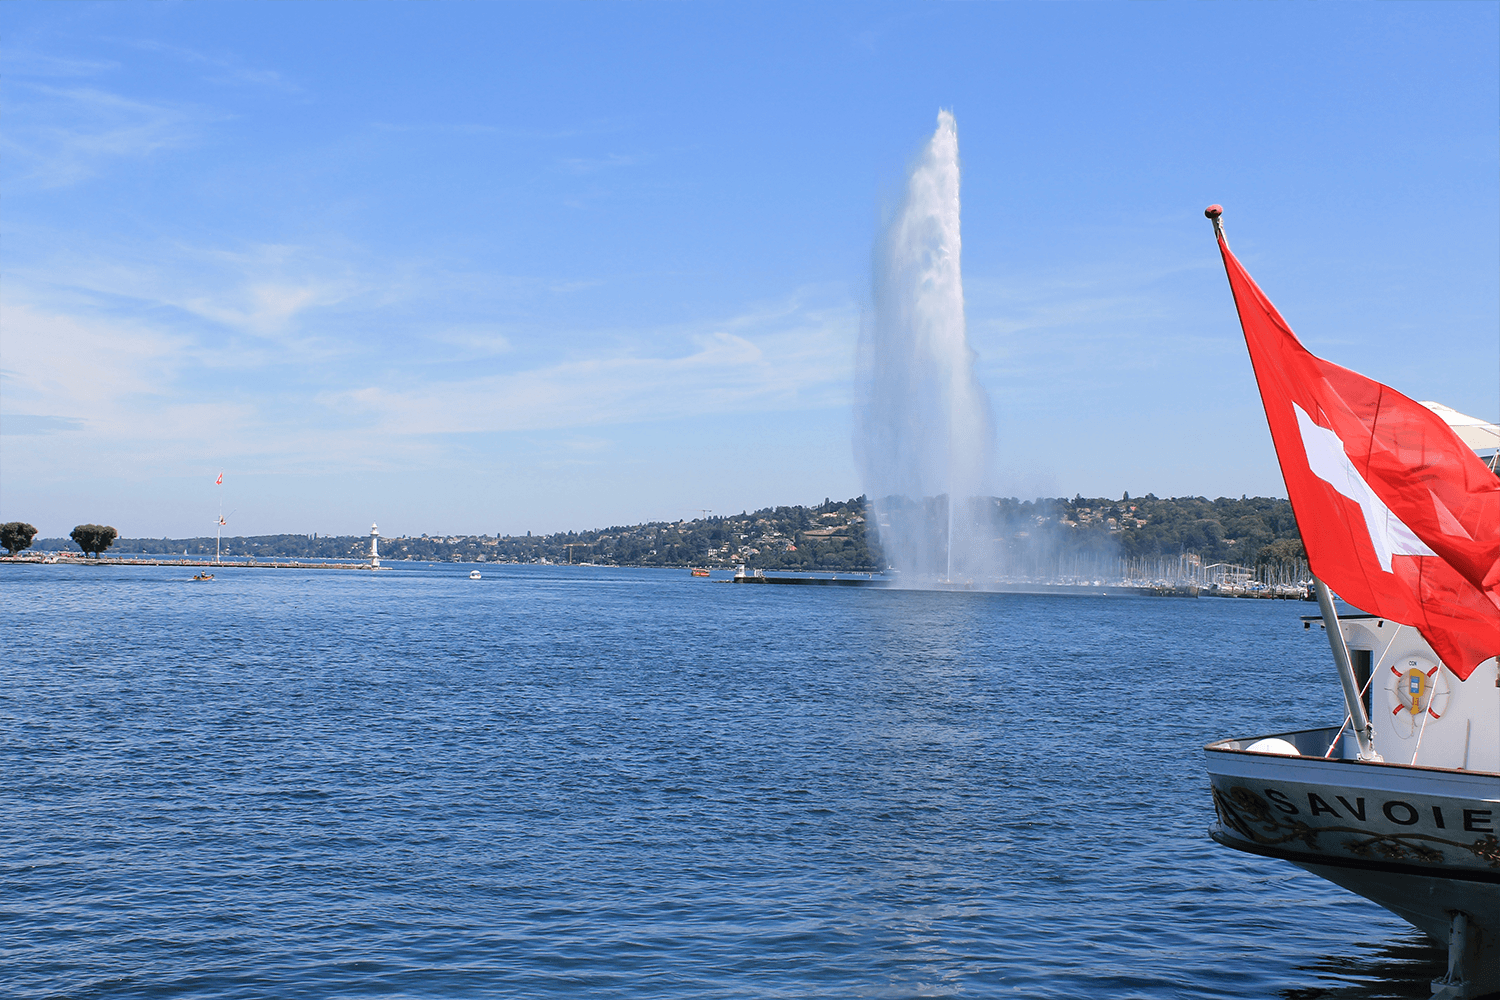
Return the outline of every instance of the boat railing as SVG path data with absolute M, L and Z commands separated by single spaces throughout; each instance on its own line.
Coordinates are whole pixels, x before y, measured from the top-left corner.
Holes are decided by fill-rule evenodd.
M 1347 728 L 1325 727 L 1317 729 L 1285 733 L 1278 733 L 1239 739 L 1228 739 L 1216 741 L 1207 745 L 1206 749 L 1248 751 L 1251 746 L 1263 740 L 1274 739 L 1283 740 L 1293 745 L 1302 757 L 1319 757 L 1331 759 L 1358 759 L 1358 742 Z

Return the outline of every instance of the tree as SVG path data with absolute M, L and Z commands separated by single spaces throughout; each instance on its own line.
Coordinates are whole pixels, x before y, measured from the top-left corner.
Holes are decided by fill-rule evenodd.
M 29 523 L 19 522 L 8 522 L 0 525 L 0 542 L 9 552 L 13 556 L 20 551 L 30 547 L 38 529 Z
M 97 558 L 100 553 L 109 548 L 118 536 L 117 530 L 112 527 L 93 524 L 77 525 L 70 534 L 70 538 L 86 553 L 91 553 Z
M 1304 546 L 1300 538 L 1281 538 L 1270 542 L 1262 547 L 1257 554 L 1255 562 L 1257 568 L 1275 564 L 1287 565 L 1307 562 L 1307 556 Z

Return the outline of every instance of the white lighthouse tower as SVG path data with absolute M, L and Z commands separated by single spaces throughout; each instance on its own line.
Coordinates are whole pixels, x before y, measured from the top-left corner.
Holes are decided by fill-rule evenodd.
M 377 525 L 372 523 L 370 534 L 370 555 L 372 568 L 378 568 L 380 564 L 378 549 L 378 544 L 379 534 Z

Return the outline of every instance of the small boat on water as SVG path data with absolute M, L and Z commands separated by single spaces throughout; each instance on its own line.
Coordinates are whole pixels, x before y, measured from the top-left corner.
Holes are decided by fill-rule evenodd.
M 479 570 L 475 569 L 470 571 L 469 575 L 469 579 L 474 580 L 478 580 L 482 578 L 482 574 Z
M 703 568 L 691 568 L 691 575 L 694 577 L 710 577 L 710 570 Z
M 213 574 L 204 573 L 200 572 L 192 578 L 195 581 L 209 581 L 214 579 Z
M 1310 354 L 1229 250 L 1216 205 L 1206 211 L 1214 226 L 1294 513 L 1301 528 L 1321 615 L 1303 618 L 1304 629 L 1319 625 L 1327 638 L 1347 709 L 1343 725 L 1217 741 L 1204 748 L 1217 821 L 1209 833 L 1220 844 L 1256 855 L 1285 860 L 1387 908 L 1448 948 L 1447 974 L 1431 983 L 1434 998 L 1475 998 L 1500 991 L 1500 660 L 1500 478 L 1434 408 Z M 1331 590 L 1335 591 L 1359 613 L 1337 614 Z

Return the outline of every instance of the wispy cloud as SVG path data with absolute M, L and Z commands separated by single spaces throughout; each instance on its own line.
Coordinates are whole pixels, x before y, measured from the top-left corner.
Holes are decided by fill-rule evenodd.
M 325 395 L 319 402 L 353 416 L 362 416 L 382 434 L 440 434 L 524 431 L 662 420 L 689 415 L 839 405 L 846 402 L 852 371 L 855 312 L 847 307 L 749 313 L 687 337 L 690 348 L 678 353 L 650 353 L 625 350 L 597 354 L 522 371 L 415 385 L 374 385 Z M 641 341 L 663 339 L 643 335 Z
M 570 139 L 595 137 L 620 133 L 632 127 L 632 120 L 621 117 L 597 119 L 548 129 L 526 128 L 478 122 L 443 122 L 439 121 L 397 122 L 382 120 L 372 122 L 371 127 L 379 131 L 409 133 L 465 134 L 488 135 L 530 142 L 547 142 Z
M 21 301 L 11 292 L 3 318 L 3 363 L 6 373 L 0 429 L 6 430 L 6 464 L 43 462 L 100 477 L 127 477 L 156 474 L 233 455 L 255 460 L 278 448 L 277 427 L 296 422 L 297 401 L 292 392 L 267 391 L 249 380 L 239 385 L 204 382 L 201 345 L 185 334 L 162 330 L 149 322 L 92 314 L 67 314 L 41 304 Z M 305 460 L 308 449 L 338 447 L 328 428 L 303 420 L 308 440 L 293 445 L 290 464 Z
M 564 158 L 559 162 L 570 173 L 582 175 L 613 169 L 635 166 L 652 161 L 653 157 L 642 154 L 629 155 L 612 153 L 601 157 L 580 157 Z
M 491 325 L 449 327 L 428 334 L 427 339 L 433 342 L 458 348 L 458 355 L 462 357 L 491 357 L 507 353 L 513 349 L 511 338 Z
M 1160 364 L 1161 350 L 1144 348 L 1170 340 L 1179 345 L 1194 335 L 1181 326 L 1181 294 L 1166 287 L 1185 276 L 1204 270 L 1200 263 L 1130 261 L 1073 266 L 1065 270 L 1032 270 L 1012 274 L 1003 280 L 980 276 L 965 279 L 971 313 L 985 317 L 971 323 L 970 333 L 986 370 L 1018 376 L 1042 366 L 1050 373 L 1091 370 L 1106 378 L 1125 368 Z
M 251 66 L 237 56 L 209 54 L 195 49 L 163 43 L 157 40 L 125 39 L 123 44 L 155 54 L 168 56 L 187 63 L 207 68 L 212 72 L 205 78 L 207 82 L 226 84 L 243 84 L 273 88 L 282 91 L 295 92 L 301 89 L 286 79 L 280 72 L 268 68 Z
M 1126 311 L 1134 319 L 1160 314 L 1165 307 L 1162 298 L 1152 293 L 1161 283 L 1187 273 L 1200 272 L 1209 266 L 1196 261 L 1187 263 L 1161 262 L 1154 265 L 1137 262 L 1113 262 L 1097 264 L 1071 264 L 1065 268 L 1015 271 L 1003 279 L 984 276 L 965 276 L 965 287 L 969 297 L 981 299 L 987 312 L 997 315 L 987 323 L 990 328 L 1003 333 L 1030 328 L 1069 326 Z
M 195 142 L 199 128 L 214 116 L 203 109 L 133 100 L 99 88 L 84 86 L 62 87 L 32 83 L 13 84 L 7 115 L 7 125 L 0 144 L 12 165 L 11 182 L 50 188 L 71 185 L 103 172 L 112 161 L 138 159 Z
M 5 65 L 7 78 L 16 79 L 35 77 L 80 77 L 93 76 L 118 68 L 120 64 L 113 60 L 106 60 L 60 57 L 25 49 L 0 49 L 0 61 Z
M 810 289 L 716 320 L 650 328 L 570 326 L 561 334 L 546 304 L 603 279 L 558 280 L 448 271 L 431 263 L 374 261 L 357 252 L 271 244 L 224 249 L 174 244 L 147 248 L 69 247 L 10 272 L 5 327 L 6 413 L 59 416 L 92 440 L 110 440 L 111 461 L 178 461 L 173 454 L 234 455 L 268 469 L 373 469 L 443 460 L 445 436 L 597 427 L 702 414 L 771 411 L 846 404 L 858 312 L 840 289 Z M 505 321 L 475 321 L 454 317 L 455 295 L 471 315 L 487 308 Z M 601 446 L 586 434 L 569 451 L 593 455 Z
M 8 297 L 3 322 L 4 403 L 8 419 L 40 413 L 67 414 L 47 419 L 65 421 L 51 429 L 73 429 L 86 425 L 104 429 L 136 423 L 126 418 L 130 411 L 162 404 L 176 391 L 176 371 L 188 345 L 185 340 L 136 324 L 63 315 L 17 300 L 13 291 Z
M 0 413 L 0 435 L 10 436 L 55 434 L 61 432 L 81 430 L 85 423 L 78 418 L 12 413 Z
M 127 247 L 106 244 L 82 245 L 70 241 L 51 250 L 35 249 L 35 259 L 12 265 L 9 274 L 32 297 L 87 300 L 92 311 L 169 311 L 207 322 L 227 332 L 256 340 L 273 341 L 310 357 L 328 353 L 328 335 L 305 330 L 303 322 L 305 315 L 367 297 L 372 307 L 392 296 L 392 283 L 368 274 L 337 254 L 289 244 L 250 244 L 231 249 L 198 246 L 179 242 Z M 44 240 L 39 234 L 32 247 L 40 247 Z
M 348 266 L 302 248 L 280 245 L 257 245 L 238 252 L 201 251 L 201 260 L 224 278 L 204 294 L 188 294 L 174 283 L 159 289 L 158 298 L 192 314 L 236 330 L 263 338 L 300 339 L 293 322 L 301 315 L 315 309 L 338 305 L 373 291 L 375 287 Z

